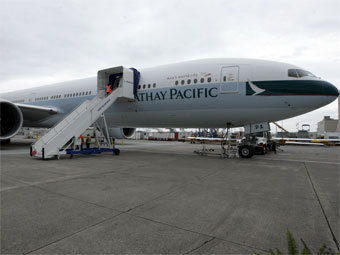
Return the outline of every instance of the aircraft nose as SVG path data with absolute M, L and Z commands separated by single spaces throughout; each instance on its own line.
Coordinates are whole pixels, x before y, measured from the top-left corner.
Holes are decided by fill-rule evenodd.
M 329 96 L 333 96 L 338 97 L 339 95 L 339 91 L 337 87 L 332 84 L 328 82 L 324 81 L 323 86 L 323 95 Z

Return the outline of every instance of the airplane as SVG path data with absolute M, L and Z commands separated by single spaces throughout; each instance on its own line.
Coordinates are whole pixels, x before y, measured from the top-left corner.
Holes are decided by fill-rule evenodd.
M 328 104 L 335 100 L 339 95 L 338 89 L 330 83 L 297 66 L 280 62 L 252 59 L 223 58 L 195 60 L 149 68 L 139 69 L 140 78 L 134 102 L 116 102 L 104 113 L 109 127 L 110 136 L 118 138 L 130 138 L 138 127 L 161 128 L 182 127 L 180 128 L 239 127 L 255 123 L 271 122 L 293 117 L 312 111 Z M 92 77 L 0 94 L 1 120 L 1 127 L 0 140 L 7 143 L 23 127 L 38 127 L 51 128 L 85 100 L 93 98 L 97 92 L 97 77 Z

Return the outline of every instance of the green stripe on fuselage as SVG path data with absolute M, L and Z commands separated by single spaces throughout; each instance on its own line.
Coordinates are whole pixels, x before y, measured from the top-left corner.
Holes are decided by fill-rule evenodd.
M 313 80 L 279 80 L 277 81 L 253 81 L 252 83 L 261 89 L 265 90 L 264 92 L 257 94 L 261 96 L 298 95 L 337 95 L 338 93 L 337 89 L 331 84 L 325 81 Z M 246 95 L 252 95 L 256 93 L 251 88 L 248 81 L 246 84 Z

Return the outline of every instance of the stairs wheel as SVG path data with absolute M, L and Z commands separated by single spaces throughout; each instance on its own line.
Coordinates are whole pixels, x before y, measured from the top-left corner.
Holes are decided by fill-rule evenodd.
M 114 152 L 114 154 L 118 156 L 120 154 L 120 150 L 119 149 L 115 149 Z

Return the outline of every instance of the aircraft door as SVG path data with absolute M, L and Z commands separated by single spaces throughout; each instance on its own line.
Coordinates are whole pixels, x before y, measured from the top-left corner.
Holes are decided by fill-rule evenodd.
M 221 72 L 221 82 L 220 93 L 238 93 L 239 87 L 239 66 L 229 66 L 225 67 L 222 67 Z

